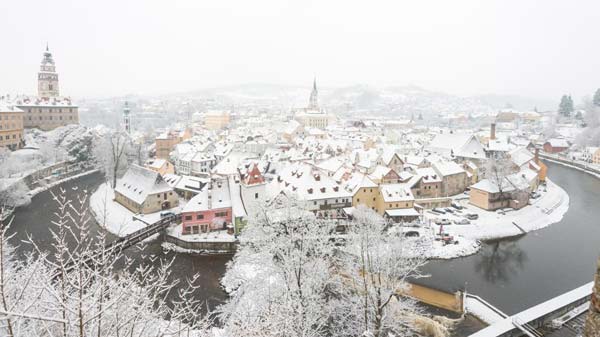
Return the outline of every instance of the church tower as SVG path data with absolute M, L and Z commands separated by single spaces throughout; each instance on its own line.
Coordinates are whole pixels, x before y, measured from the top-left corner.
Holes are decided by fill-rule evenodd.
M 40 66 L 40 70 L 38 73 L 38 96 L 47 98 L 50 97 L 59 97 L 59 91 L 58 74 L 56 73 L 54 61 L 47 45 L 44 53 L 43 59 Z
M 319 110 L 318 101 L 318 93 L 316 83 L 316 78 L 315 76 L 313 84 L 313 88 L 310 96 L 308 108 L 310 110 Z
M 125 103 L 123 111 L 123 115 L 124 127 L 127 134 L 131 134 L 131 124 L 130 109 L 126 100 Z

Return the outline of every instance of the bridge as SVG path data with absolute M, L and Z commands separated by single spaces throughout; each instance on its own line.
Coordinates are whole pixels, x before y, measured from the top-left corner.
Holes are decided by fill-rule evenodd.
M 161 218 L 159 221 L 149 225 L 125 236 L 119 238 L 112 242 L 105 245 L 102 249 L 98 249 L 82 262 L 87 265 L 90 265 L 102 255 L 115 255 L 132 246 L 139 243 L 164 230 L 170 225 L 177 221 L 181 221 L 181 214 L 171 214 Z M 66 265 L 64 271 L 68 273 L 76 267 L 76 263 L 72 261 Z M 58 269 L 54 277 L 55 278 L 59 277 L 63 272 Z
M 575 289 L 544 302 L 532 307 L 512 316 L 500 317 L 503 315 L 498 312 L 497 320 L 487 327 L 469 336 L 472 337 L 513 337 L 525 335 L 531 337 L 536 337 L 543 336 L 543 329 L 555 329 L 560 328 L 563 324 L 585 312 L 584 308 L 589 308 L 589 302 L 592 294 L 593 282 L 590 282 Z

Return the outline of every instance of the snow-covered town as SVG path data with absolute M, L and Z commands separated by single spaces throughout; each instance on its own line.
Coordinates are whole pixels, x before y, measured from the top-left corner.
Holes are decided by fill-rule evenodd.
M 286 85 L 273 80 L 268 71 L 283 71 L 276 63 L 257 63 L 269 70 L 252 74 L 253 84 L 226 84 L 167 78 L 151 50 L 126 43 L 130 54 L 140 47 L 163 87 L 112 73 L 111 88 L 99 73 L 104 64 L 122 57 L 88 51 L 88 62 L 98 66 L 96 95 L 78 73 L 80 50 L 49 37 L 50 42 L 34 39 L 27 43 L 7 82 L 0 78 L 0 336 L 204 336 L 208 337 L 309 336 L 460 336 L 600 336 L 600 228 L 598 224 L 600 193 L 600 83 L 549 83 L 546 94 L 515 94 L 503 84 L 494 95 L 450 93 L 402 82 L 366 81 L 361 72 L 309 71 L 299 65 Z M 190 12 L 150 3 L 124 12 L 152 18 L 147 9 L 166 10 L 165 17 L 215 11 L 203 4 L 187 3 Z M 269 15 L 245 6 L 244 12 L 251 18 Z M 159 34 L 156 38 L 172 45 L 184 37 L 169 39 Z M 227 57 L 213 61 L 231 67 Z M 284 15 L 296 21 L 296 11 Z

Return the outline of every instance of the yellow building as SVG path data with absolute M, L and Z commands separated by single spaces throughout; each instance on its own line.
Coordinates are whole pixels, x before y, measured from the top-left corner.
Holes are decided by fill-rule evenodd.
M 217 130 L 222 129 L 228 126 L 231 118 L 229 112 L 216 111 L 212 111 L 206 113 L 204 117 L 204 128 L 211 130 Z
M 385 185 L 381 185 L 379 189 L 380 196 L 377 199 L 376 211 L 383 216 L 388 210 L 401 209 L 410 209 L 414 208 L 414 197 L 411 190 L 404 184 L 389 184 Z
M 116 201 L 134 213 L 148 214 L 175 207 L 178 205 L 178 196 L 162 177 L 156 172 L 152 170 L 133 164 L 122 178 L 118 180 L 115 189 L 115 201 Z
M 20 109 L 12 105 L 7 105 L 0 102 L 0 147 L 5 147 L 14 150 L 21 148 L 23 144 L 23 110 Z

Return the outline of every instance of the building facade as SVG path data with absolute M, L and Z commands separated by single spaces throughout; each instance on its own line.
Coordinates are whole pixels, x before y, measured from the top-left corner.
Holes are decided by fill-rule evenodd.
M 4 147 L 13 150 L 21 148 L 23 144 L 23 110 L 11 105 L 7 105 L 0 102 L 0 147 Z
M 72 102 L 70 98 L 60 96 L 58 75 L 52 55 L 46 47 L 38 75 L 38 97 L 16 97 L 15 105 L 24 112 L 23 121 L 24 128 L 37 128 L 43 130 L 51 130 L 61 126 L 79 123 L 78 107 Z

